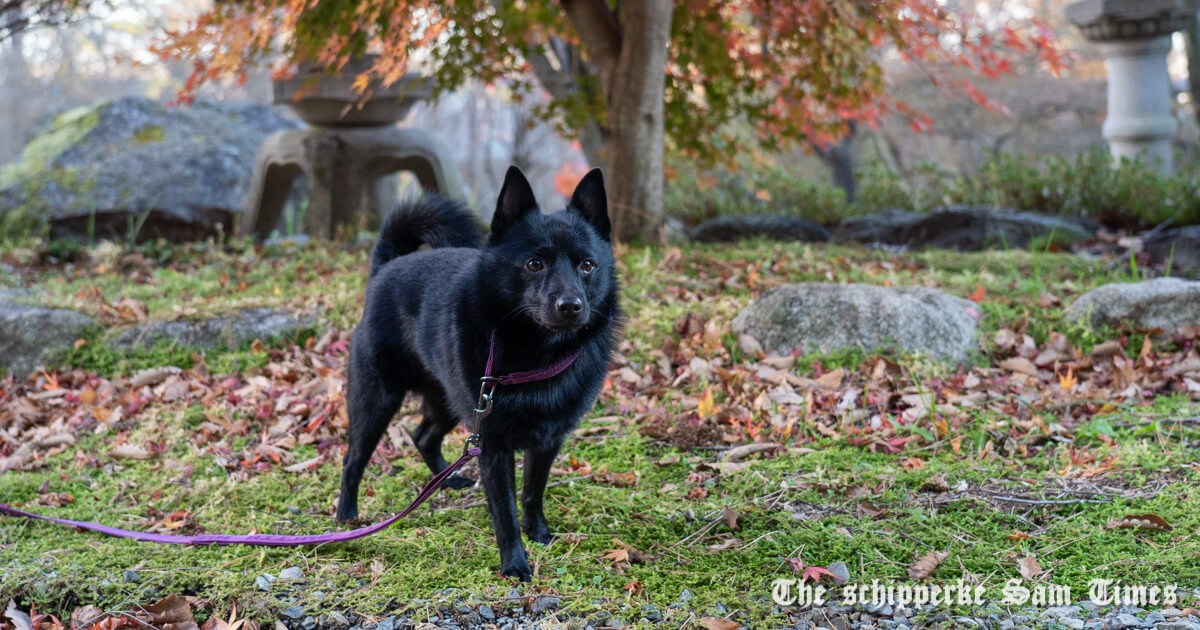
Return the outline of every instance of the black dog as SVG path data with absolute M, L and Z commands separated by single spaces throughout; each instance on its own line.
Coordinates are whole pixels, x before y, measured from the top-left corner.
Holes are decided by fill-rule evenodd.
M 537 382 L 497 387 L 492 413 L 482 421 L 480 470 L 505 576 L 528 581 L 533 576 L 517 525 L 514 451 L 525 450 L 522 501 L 524 530 L 532 540 L 546 544 L 553 538 L 543 513 L 543 495 L 551 466 L 565 439 L 594 402 L 600 390 L 613 348 L 618 318 L 617 281 L 603 179 L 598 169 L 583 177 L 565 210 L 543 216 L 522 172 L 509 167 L 486 244 L 465 207 L 432 194 L 402 206 L 386 220 L 373 252 L 364 313 L 352 337 L 348 384 L 349 434 L 337 520 L 356 519 L 359 484 L 366 464 L 407 391 L 423 395 L 423 419 L 413 436 L 423 460 L 435 474 L 448 466 L 441 452 L 443 437 L 458 423 L 472 421 L 493 333 L 495 340 L 495 373 L 505 374 L 554 366 L 578 351 L 578 358 L 560 374 Z M 463 488 L 473 482 L 453 475 L 447 485 Z M 416 252 L 422 242 L 435 249 Z

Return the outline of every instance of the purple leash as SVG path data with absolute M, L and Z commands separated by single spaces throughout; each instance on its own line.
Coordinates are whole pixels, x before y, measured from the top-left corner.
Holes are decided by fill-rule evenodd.
M 501 376 L 492 376 L 495 348 L 495 329 L 490 335 L 489 352 L 478 403 L 475 409 L 475 428 L 467 440 L 463 455 L 429 480 L 422 488 L 415 500 L 401 512 L 379 523 L 353 530 L 312 535 L 278 535 L 260 534 L 238 535 L 220 534 L 188 536 L 151 533 L 110 527 L 94 523 L 55 518 L 23 511 L 0 503 L 0 515 L 47 521 L 113 536 L 147 542 L 198 546 L 213 545 L 242 545 L 283 547 L 317 545 L 354 540 L 382 531 L 409 514 L 433 494 L 452 474 L 481 453 L 479 431 L 481 421 L 491 412 L 493 395 L 496 385 L 514 385 L 550 379 L 566 370 L 581 354 L 582 348 L 565 359 L 547 368 L 513 373 Z

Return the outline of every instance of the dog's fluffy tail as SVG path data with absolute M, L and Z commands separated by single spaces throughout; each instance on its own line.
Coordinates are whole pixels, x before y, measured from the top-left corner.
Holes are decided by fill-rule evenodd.
M 414 252 L 424 243 L 434 248 L 453 247 L 479 248 L 482 244 L 482 233 L 476 223 L 474 214 L 461 203 L 435 193 L 428 193 L 418 198 L 402 202 L 383 222 L 378 241 L 371 254 L 370 276 L 374 276 L 380 267 L 395 258 Z

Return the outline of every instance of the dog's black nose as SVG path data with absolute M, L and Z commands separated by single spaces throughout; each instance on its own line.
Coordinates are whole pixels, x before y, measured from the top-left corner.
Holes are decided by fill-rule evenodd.
M 580 297 L 559 297 L 555 303 L 558 312 L 562 315 L 570 317 L 576 316 L 583 310 L 583 303 Z

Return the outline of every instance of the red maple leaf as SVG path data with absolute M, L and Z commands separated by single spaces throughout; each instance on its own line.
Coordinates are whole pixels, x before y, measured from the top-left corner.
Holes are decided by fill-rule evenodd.
M 786 560 L 796 572 L 801 573 L 801 584 L 811 580 L 814 582 L 820 582 L 825 575 L 831 578 L 836 578 L 835 574 L 827 568 L 807 565 L 798 557 L 794 558 L 786 558 Z

